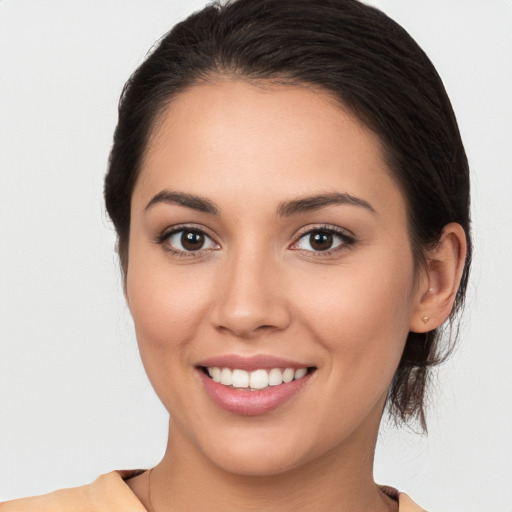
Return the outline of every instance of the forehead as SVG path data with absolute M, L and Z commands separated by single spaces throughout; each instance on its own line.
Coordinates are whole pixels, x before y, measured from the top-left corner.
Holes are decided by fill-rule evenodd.
M 147 146 L 135 193 L 147 198 L 165 187 L 206 196 L 231 197 L 242 194 L 247 198 L 284 200 L 302 195 L 334 191 L 365 195 L 372 200 L 384 190 L 401 200 L 401 194 L 385 162 L 379 137 L 365 126 L 330 94 L 313 87 L 248 83 L 244 81 L 225 80 L 193 86 L 175 97 L 158 119 Z

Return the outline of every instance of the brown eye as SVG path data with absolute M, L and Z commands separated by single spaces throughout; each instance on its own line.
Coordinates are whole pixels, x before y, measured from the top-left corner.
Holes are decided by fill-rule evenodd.
M 326 232 L 320 231 L 318 232 L 314 232 L 309 235 L 309 241 L 310 245 L 314 250 L 319 251 L 323 251 L 327 250 L 331 248 L 333 244 L 333 234 Z
M 178 253 L 185 253 L 198 252 L 207 249 L 214 249 L 218 248 L 217 244 L 207 235 L 203 231 L 192 229 L 180 229 L 165 237 L 166 244 L 174 251 Z
M 316 253 L 320 253 L 328 251 L 340 249 L 345 246 L 348 246 L 354 243 L 354 239 L 350 236 L 338 231 L 334 229 L 316 229 L 303 234 L 295 244 L 290 248 Z
M 181 237 L 181 244 L 184 249 L 188 251 L 193 251 L 198 250 L 202 248 L 204 244 L 205 238 L 203 234 L 198 232 L 187 231 L 183 231 Z

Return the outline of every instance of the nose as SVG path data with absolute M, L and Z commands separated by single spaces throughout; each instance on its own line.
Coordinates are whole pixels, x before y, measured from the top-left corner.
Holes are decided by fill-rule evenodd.
M 285 289 L 282 271 L 280 273 L 279 265 L 264 254 L 257 255 L 253 252 L 248 254 L 239 253 L 226 260 L 217 277 L 218 291 L 212 312 L 212 320 L 216 329 L 230 333 L 238 338 L 253 339 L 264 333 L 268 333 L 285 329 L 289 325 L 291 317 L 285 295 Z

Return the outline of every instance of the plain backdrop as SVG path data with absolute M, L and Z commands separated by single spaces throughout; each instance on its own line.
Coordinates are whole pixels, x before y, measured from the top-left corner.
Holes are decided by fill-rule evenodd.
M 166 444 L 167 416 L 147 381 L 137 352 L 133 329 L 123 298 L 114 246 L 115 238 L 102 203 L 102 183 L 117 113 L 117 101 L 123 84 L 153 44 L 172 25 L 203 5 L 203 0 L 0 0 L 0 501 L 90 482 L 98 475 L 116 468 L 148 467 L 159 461 Z M 375 4 L 405 26 L 432 59 L 444 81 L 456 111 L 472 170 L 475 259 L 459 350 L 440 370 L 429 417 L 429 437 L 385 427 L 378 443 L 375 479 L 406 491 L 426 509 L 438 512 L 512 512 L 512 338 L 511 334 L 512 244 L 512 0 L 373 0 Z

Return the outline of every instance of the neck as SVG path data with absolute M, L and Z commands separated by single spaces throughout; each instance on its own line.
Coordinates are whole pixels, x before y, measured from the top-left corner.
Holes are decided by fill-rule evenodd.
M 377 431 L 371 444 L 367 439 L 356 442 L 348 442 L 317 459 L 309 461 L 299 467 L 276 474 L 242 475 L 227 471 L 212 464 L 181 432 L 171 424 L 168 447 L 163 460 L 153 469 L 151 477 L 151 501 L 154 512 L 183 512 L 193 510 L 206 510 L 212 512 L 264 510 L 268 512 L 365 511 L 385 512 L 396 510 L 396 504 L 383 494 L 373 481 L 373 457 Z

